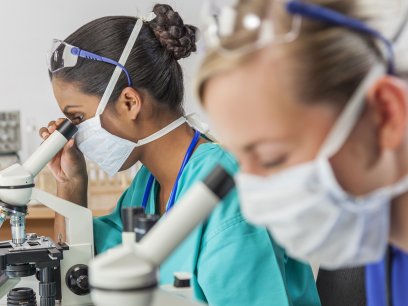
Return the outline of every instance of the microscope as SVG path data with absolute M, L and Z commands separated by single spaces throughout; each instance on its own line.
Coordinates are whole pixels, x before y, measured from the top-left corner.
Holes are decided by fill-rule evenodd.
M 10 219 L 12 234 L 11 240 L 0 242 L 0 268 L 7 276 L 10 282 L 14 279 L 36 275 L 39 283 L 40 306 L 53 306 L 57 304 L 65 306 L 79 306 L 92 305 L 91 300 L 98 306 L 110 306 L 114 305 L 129 306 L 197 306 L 201 304 L 183 299 L 158 287 L 158 268 L 199 223 L 205 220 L 215 207 L 229 192 L 234 186 L 233 178 L 219 165 L 201 182 L 196 183 L 177 204 L 166 217 L 151 228 L 147 225 L 148 233 L 136 244 L 137 234 L 131 225 L 122 233 L 123 244 L 93 259 L 93 225 L 91 211 L 35 188 L 34 178 L 76 133 L 77 128 L 67 120 L 21 165 L 15 164 L 0 172 L 0 227 L 6 219 Z M 66 243 L 54 242 L 51 238 L 33 234 L 26 234 L 25 225 L 25 218 L 27 214 L 27 205 L 33 199 L 45 205 L 66 218 Z M 35 292 L 30 288 L 15 288 L 8 292 L 8 305 L 16 305 L 37 306 Z M 7 286 L 7 282 L 0 286 L 0 298 Z M 90 264 L 89 277 L 88 282 L 88 264 Z
M 132 226 L 127 226 L 122 235 L 123 244 L 96 257 L 90 264 L 90 278 L 92 301 L 98 306 L 110 306 L 114 305 L 129 306 L 192 306 L 201 304 L 183 299 L 178 299 L 175 295 L 158 288 L 158 268 L 165 260 L 189 234 L 194 228 L 207 218 L 215 207 L 235 186 L 233 179 L 221 166 L 217 166 L 202 182 L 197 182 L 183 197 L 162 220 L 156 223 L 144 237 L 136 244 L 136 237 L 137 231 L 132 230 Z M 131 224 L 132 220 L 126 224 Z
M 89 209 L 74 204 L 35 188 L 34 178 L 77 132 L 77 128 L 69 121 L 65 120 L 55 132 L 51 134 L 23 164 L 15 164 L 0 172 L 0 227 L 6 219 L 10 219 L 12 238 L 8 241 L 0 241 L 0 268 L 10 281 L 16 278 L 30 277 L 36 275 L 39 282 L 38 290 L 40 297 L 40 306 L 53 306 L 59 300 L 63 306 L 86 305 L 91 305 L 88 278 L 88 263 L 93 257 L 93 227 L 92 214 Z M 26 225 L 27 205 L 32 200 L 36 200 L 66 218 L 66 243 L 54 242 L 51 238 L 41 236 L 37 234 L 26 234 Z M 33 292 L 23 287 L 9 292 L 9 300 L 8 305 L 36 305 L 35 298 L 27 296 L 28 302 L 18 301 L 25 293 L 32 294 Z M 7 287 L 7 280 L 0 288 Z

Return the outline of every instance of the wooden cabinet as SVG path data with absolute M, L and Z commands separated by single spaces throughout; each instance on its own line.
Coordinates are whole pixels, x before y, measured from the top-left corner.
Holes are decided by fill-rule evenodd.
M 54 221 L 55 213 L 50 209 L 44 206 L 40 205 L 29 207 L 29 213 L 26 218 L 26 233 L 35 233 L 39 235 L 44 236 L 53 237 L 54 233 L 53 226 L 54 228 Z M 11 240 L 11 232 L 9 220 L 7 220 L 3 225 L 0 231 L 0 241 L 7 240 Z M 111 211 L 107 210 L 93 210 L 93 216 L 100 216 L 108 214 Z

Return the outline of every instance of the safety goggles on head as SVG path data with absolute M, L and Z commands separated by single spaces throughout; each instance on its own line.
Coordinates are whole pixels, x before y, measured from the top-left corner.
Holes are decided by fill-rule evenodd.
M 385 56 L 388 64 L 388 72 L 393 75 L 395 71 L 395 63 L 393 43 L 376 30 L 371 28 L 363 22 L 330 9 L 298 0 L 258 0 L 254 1 L 222 0 L 208 0 L 204 7 L 203 15 L 204 27 L 204 36 L 207 47 L 229 55 L 241 55 L 252 52 L 271 44 L 281 44 L 293 42 L 300 34 L 302 18 L 323 22 L 331 26 L 345 27 L 353 31 L 372 36 L 382 42 L 386 48 Z
M 65 42 L 60 40 L 54 39 L 52 43 L 51 49 L 47 57 L 48 68 L 51 73 L 54 73 L 62 69 L 75 67 L 78 61 L 78 58 L 82 58 L 102 62 L 113 65 L 120 68 L 125 74 L 127 78 L 128 86 L 132 86 L 132 81 L 129 73 L 125 67 L 121 64 L 116 61 L 96 54 L 79 48 L 71 45 Z
M 217 49 L 221 52 L 242 54 L 251 52 L 266 46 L 271 42 L 278 43 L 288 43 L 295 40 L 299 34 L 301 26 L 301 17 L 297 15 L 287 15 L 287 1 L 283 0 L 269 1 L 242 1 L 241 5 L 245 11 L 245 16 L 237 8 L 238 0 L 208 0 L 204 5 L 203 11 L 204 33 L 204 38 L 208 47 Z M 284 22 L 276 22 L 285 18 Z M 245 44 L 239 43 L 245 40 Z M 248 5 L 248 9 L 244 8 Z

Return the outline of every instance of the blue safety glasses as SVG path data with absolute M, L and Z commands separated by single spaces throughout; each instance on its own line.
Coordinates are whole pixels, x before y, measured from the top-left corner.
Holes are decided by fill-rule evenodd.
M 129 73 L 125 67 L 116 61 L 96 54 L 79 48 L 66 43 L 60 40 L 54 39 L 52 45 L 51 49 L 47 57 L 48 70 L 52 73 L 54 73 L 62 69 L 75 67 L 78 61 L 78 58 L 82 58 L 90 60 L 102 62 L 119 67 L 125 74 L 127 78 L 128 86 L 132 87 L 132 81 Z

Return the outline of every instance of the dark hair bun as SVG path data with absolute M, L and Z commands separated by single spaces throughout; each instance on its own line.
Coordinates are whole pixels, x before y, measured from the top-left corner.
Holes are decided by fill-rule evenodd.
M 149 24 L 155 35 L 165 49 L 177 60 L 188 57 L 191 53 L 196 51 L 196 33 L 198 29 L 191 25 L 185 25 L 179 14 L 173 10 L 171 6 L 163 4 L 156 4 L 152 10 L 156 14 L 156 18 L 149 23 Z

